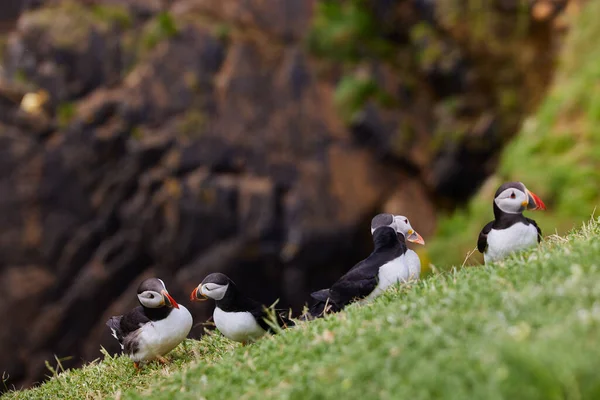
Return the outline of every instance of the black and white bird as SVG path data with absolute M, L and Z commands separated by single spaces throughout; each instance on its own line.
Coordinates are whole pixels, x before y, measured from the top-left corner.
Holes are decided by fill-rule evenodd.
M 228 339 L 246 344 L 256 340 L 268 332 L 273 333 L 272 327 L 265 320 L 270 318 L 265 306 L 241 293 L 231 279 L 222 273 L 211 273 L 191 292 L 190 301 L 203 301 L 209 298 L 215 300 L 215 308 L 213 314 L 213 320 L 218 330 Z M 276 311 L 274 315 L 277 320 L 278 325 L 282 328 L 293 326 L 294 322 Z
M 529 248 L 538 244 L 542 238 L 542 233 L 535 221 L 523 216 L 523 210 L 545 210 L 546 206 L 539 197 L 527 189 L 522 182 L 508 182 L 500 186 L 495 195 L 493 202 L 494 220 L 488 223 L 480 232 L 476 248 L 484 255 L 484 262 L 488 263 L 499 260 L 514 252 Z
M 384 292 L 389 286 L 402 282 L 406 282 L 419 279 L 421 266 L 419 257 L 415 252 L 407 248 L 405 240 L 424 245 L 424 239 L 414 230 L 406 217 L 389 214 L 379 214 L 372 219 L 371 230 L 373 236 L 374 250 L 368 257 L 354 266 L 328 289 L 323 289 L 310 295 L 317 301 L 309 310 L 311 317 L 318 317 L 323 315 L 325 311 L 334 312 L 340 311 L 347 305 L 357 300 L 369 301 Z
M 127 314 L 111 317 L 106 324 L 111 330 L 113 335 L 120 343 L 124 353 L 134 361 L 134 365 L 137 370 L 141 362 L 145 362 L 156 359 L 163 363 L 167 361 L 162 357 L 173 349 L 186 338 L 191 329 L 193 321 L 190 312 L 183 306 L 178 304 L 169 294 L 163 281 L 157 278 L 150 278 L 141 282 L 136 293 L 141 306 L 135 308 Z

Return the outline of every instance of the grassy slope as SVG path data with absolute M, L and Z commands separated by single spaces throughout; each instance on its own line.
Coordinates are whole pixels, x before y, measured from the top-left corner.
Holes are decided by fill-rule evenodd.
M 548 211 L 531 213 L 530 217 L 537 220 L 545 234 L 564 233 L 588 218 L 600 201 L 600 47 L 597 42 L 600 37 L 600 25 L 596 17 L 600 12 L 600 0 L 590 0 L 572 23 L 572 29 L 567 38 L 552 88 L 536 114 L 525 122 L 520 133 L 503 152 L 498 172 L 480 191 L 466 209 L 442 219 L 436 236 L 427 246 L 428 255 L 436 266 L 442 266 L 462 263 L 467 252 L 475 247 L 477 235 L 482 227 L 493 218 L 491 202 L 496 189 L 503 181 L 520 180 L 547 203 Z M 480 260 L 479 252 L 473 260 Z
M 6 394 L 6 398 L 68 398 L 77 399 L 115 396 L 128 399 L 144 398 L 150 394 L 152 399 L 275 398 L 398 398 L 422 399 L 435 398 L 472 398 L 583 399 L 600 398 L 600 379 L 597 372 L 600 348 L 596 343 L 600 335 L 600 224 L 600 218 L 565 238 L 552 237 L 537 249 L 511 258 L 497 265 L 470 268 L 433 275 L 411 288 L 391 290 L 371 305 L 350 307 L 346 312 L 300 326 L 243 348 L 215 334 L 200 341 L 189 340 L 174 353 L 172 366 L 153 365 L 139 374 L 135 373 L 129 360 L 123 357 L 108 358 L 80 369 L 60 374 L 37 389 Z

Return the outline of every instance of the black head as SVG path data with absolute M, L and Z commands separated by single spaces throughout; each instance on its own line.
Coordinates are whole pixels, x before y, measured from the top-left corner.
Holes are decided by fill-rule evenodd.
M 226 285 L 230 283 L 231 282 L 230 278 L 225 275 L 226 274 L 218 273 L 214 273 L 210 274 L 202 281 L 201 285 L 207 284 L 210 283 L 218 285 Z
M 234 287 L 233 283 L 225 274 L 219 273 L 212 273 L 205 278 L 200 285 L 193 290 L 190 296 L 190 301 L 202 301 L 211 298 L 218 301 L 224 298 L 230 287 Z
M 386 213 L 382 213 L 373 217 L 371 224 L 371 230 L 372 234 L 378 228 L 387 226 L 392 228 L 395 229 L 394 215 Z
M 506 190 L 511 189 L 515 189 L 525 193 L 526 189 L 525 185 L 521 182 L 515 182 L 517 181 L 513 182 L 507 182 L 501 185 L 497 190 L 493 198 L 497 198 L 500 194 Z
M 163 281 L 158 278 L 148 278 L 140 283 L 137 292 L 138 299 L 143 307 L 148 308 L 174 307 L 179 308 L 177 303 L 169 294 Z
M 146 291 L 152 291 L 159 292 L 163 290 L 166 290 L 166 287 L 164 283 L 161 279 L 157 278 L 148 278 L 140 283 L 137 290 L 137 294 L 140 294 Z

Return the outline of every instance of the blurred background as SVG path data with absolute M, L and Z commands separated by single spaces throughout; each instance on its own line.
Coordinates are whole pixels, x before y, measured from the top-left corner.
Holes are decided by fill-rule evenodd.
M 188 294 L 209 272 L 225 272 L 251 297 L 299 312 L 312 291 L 326 287 L 371 251 L 370 220 L 379 211 L 405 215 L 427 243 L 418 249 L 425 273 L 481 262 L 478 253 L 465 261 L 466 254 L 475 247 L 479 229 L 493 218 L 491 204 L 494 191 L 504 180 L 521 180 L 547 203 L 548 211 L 533 214 L 547 235 L 568 230 L 590 217 L 597 203 L 600 180 L 600 9 L 598 0 L 218 0 L 1 0 L 0 5 L 0 312 L 0 366 L 6 385 L 29 386 L 49 374 L 44 361 L 56 364 L 55 355 L 68 368 L 99 357 L 102 345 L 112 354 L 121 350 L 104 325 L 106 320 L 137 305 L 135 293 L 140 280 L 154 275 L 163 279 L 174 298 L 193 312 L 196 324 L 190 336 L 200 337 L 214 304 L 189 304 Z

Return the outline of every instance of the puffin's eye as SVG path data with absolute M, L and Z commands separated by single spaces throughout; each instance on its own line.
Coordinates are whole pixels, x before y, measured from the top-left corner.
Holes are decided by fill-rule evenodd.
M 510 196 L 511 199 L 515 199 L 516 197 L 515 193 L 513 191 Z
M 408 220 L 406 219 L 404 219 L 404 221 L 407 225 L 408 224 Z

